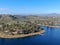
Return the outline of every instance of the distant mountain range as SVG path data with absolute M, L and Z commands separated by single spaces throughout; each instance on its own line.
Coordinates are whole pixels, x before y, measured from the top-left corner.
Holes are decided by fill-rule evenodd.
M 1 15 L 17 15 L 20 16 L 18 15 L 23 16 L 60 16 L 60 14 L 56 13 L 48 13 L 44 14 L 0 14 Z

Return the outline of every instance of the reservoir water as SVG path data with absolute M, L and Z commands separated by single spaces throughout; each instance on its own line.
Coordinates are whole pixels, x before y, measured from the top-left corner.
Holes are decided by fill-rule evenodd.
M 60 28 L 50 28 L 43 26 L 44 27 L 41 27 L 45 29 L 45 33 L 33 36 L 26 37 L 22 38 L 16 38 L 10 39 L 0 38 L 0 45 L 60 45 Z

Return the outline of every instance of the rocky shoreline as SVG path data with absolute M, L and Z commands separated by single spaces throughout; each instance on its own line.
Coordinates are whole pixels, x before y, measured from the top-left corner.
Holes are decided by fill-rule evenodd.
M 1 34 L 0 32 L 0 38 L 19 38 L 24 37 L 31 36 L 43 33 L 46 31 L 44 30 L 42 30 L 39 32 L 27 34 L 15 35 L 11 35 Z

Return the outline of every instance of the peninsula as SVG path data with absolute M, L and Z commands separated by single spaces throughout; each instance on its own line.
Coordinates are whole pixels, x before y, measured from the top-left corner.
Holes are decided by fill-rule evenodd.
M 32 16 L 26 16 L 12 15 L 0 15 L 0 37 L 3 38 L 17 38 L 29 36 L 40 34 L 45 32 L 43 28 L 41 28 L 41 25 L 38 25 L 38 21 L 37 23 L 38 19 L 36 20 L 37 19 L 32 19 L 36 16 L 32 17 L 34 16 L 30 17 Z

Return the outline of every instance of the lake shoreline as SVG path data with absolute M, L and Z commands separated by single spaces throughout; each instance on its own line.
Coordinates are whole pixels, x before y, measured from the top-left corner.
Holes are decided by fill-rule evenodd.
M 31 36 L 41 34 L 45 32 L 45 30 L 41 30 L 41 31 L 34 33 L 27 34 L 15 35 L 9 35 L 1 34 L 0 32 L 0 38 L 19 38 Z
M 48 25 L 42 25 L 44 26 L 52 28 L 60 28 L 60 26 L 56 26 Z

